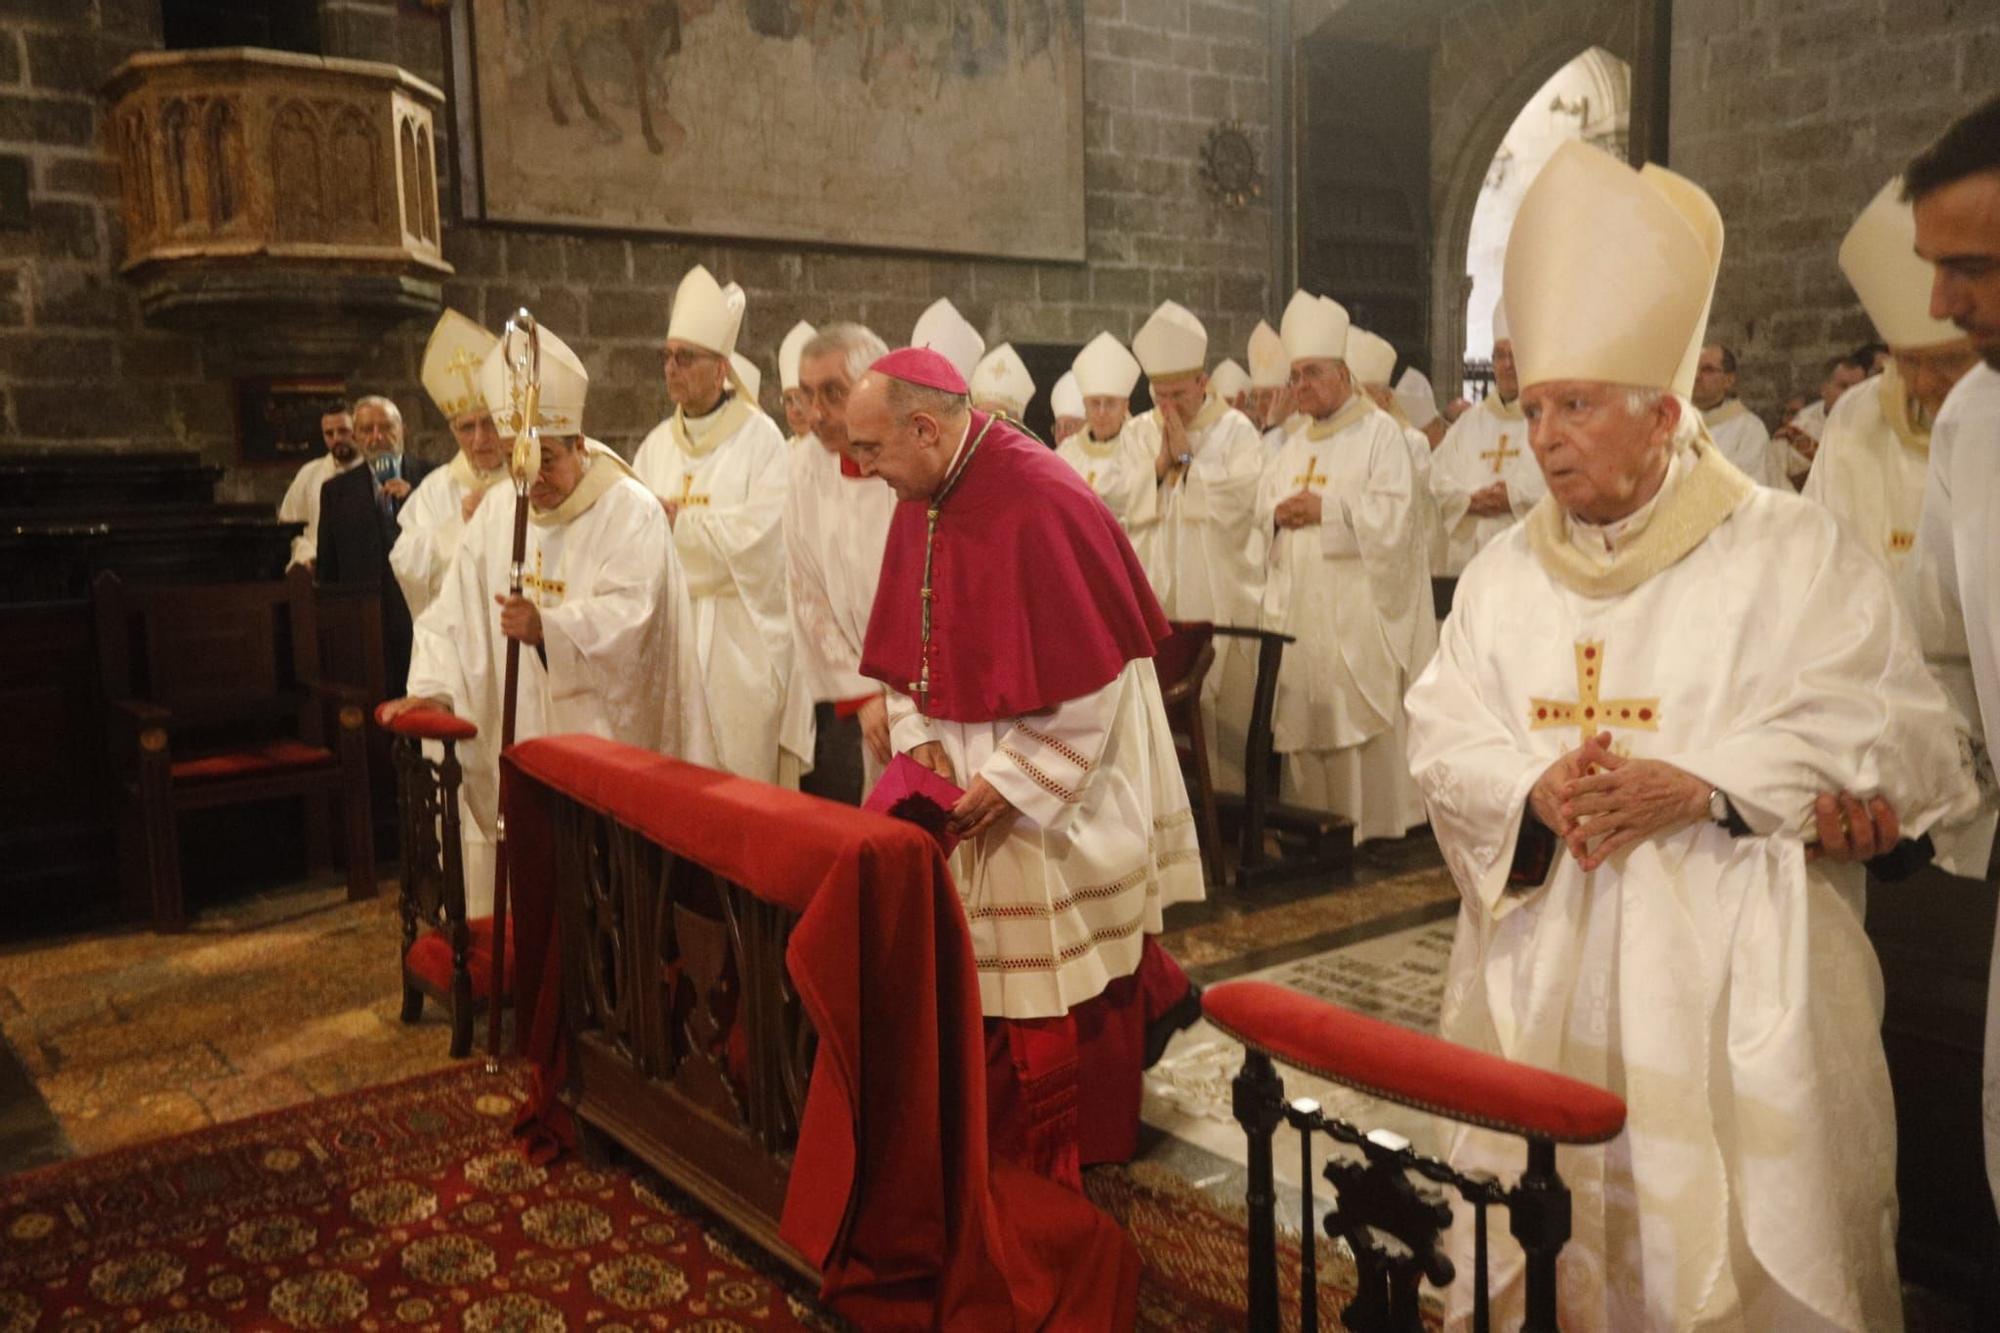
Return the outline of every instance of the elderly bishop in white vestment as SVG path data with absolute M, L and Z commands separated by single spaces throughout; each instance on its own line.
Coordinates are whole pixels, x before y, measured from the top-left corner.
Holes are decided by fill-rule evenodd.
M 1263 596 L 1263 626 L 1293 636 L 1281 662 L 1273 719 L 1274 747 L 1285 759 L 1283 791 L 1291 803 L 1335 813 L 1355 824 L 1355 841 L 1400 837 L 1426 818 L 1404 756 L 1407 737 L 1401 697 L 1436 639 L 1421 509 L 1404 430 L 1354 386 L 1344 360 L 1351 332 L 1347 313 L 1337 302 L 1301 291 L 1294 295 L 1280 326 L 1293 362 L 1293 395 L 1309 422 L 1289 436 L 1265 472 L 1258 502 L 1259 523 L 1271 536 Z
M 1862 927 L 1862 869 L 1807 857 L 1815 795 L 1834 789 L 1888 799 L 1914 837 L 1975 800 L 1956 723 L 1882 571 L 1816 505 L 1749 482 L 1707 439 L 1687 395 L 1721 247 L 1721 219 L 1697 186 L 1652 166 L 1642 173 L 1575 141 L 1560 148 L 1526 194 L 1507 249 L 1506 294 L 1537 451 L 1552 494 L 1467 569 L 1436 660 L 1409 693 L 1412 761 L 1462 902 L 1441 1021 L 1447 1037 L 1611 1088 L 1630 1108 L 1626 1133 L 1605 1146 L 1561 1150 L 1558 1164 L 1574 1192 L 1574 1231 L 1559 1268 L 1566 1329 L 1898 1329 L 1902 1324 L 1895 1256 L 1895 1116 L 1880 1038 L 1881 975 Z M 1520 1142 L 1462 1127 L 1450 1152 L 1459 1168 L 1518 1172 Z M 1496 1326 L 1519 1321 L 1521 1252 L 1505 1237 L 1495 1243 Z M 1453 1234 L 1469 1259 L 1469 1225 Z
M 722 767 L 741 776 L 796 787 L 802 760 L 782 742 L 802 743 L 784 724 L 792 660 L 782 519 L 788 483 L 787 449 L 776 425 L 761 411 L 730 364 L 746 303 L 739 287 L 721 285 L 699 264 L 685 276 L 677 292 L 667 334 L 666 373 L 676 410 L 646 437 L 634 458 L 633 470 L 664 506 L 694 608 L 694 634 L 716 720 Z
M 1518 396 L 1519 384 L 1504 302 L 1496 308 L 1493 325 L 1495 384 L 1489 396 L 1454 422 L 1432 455 L 1430 482 L 1445 548 L 1441 574 L 1458 575 L 1477 552 L 1531 510 L 1545 492 L 1545 484 L 1527 444 L 1527 432 Z
M 388 559 L 414 620 L 436 596 L 472 514 L 488 490 L 506 477 L 505 455 L 478 382 L 480 368 L 498 340 L 490 332 L 449 308 L 443 313 L 427 344 L 421 370 L 422 384 L 445 419 L 459 448 L 448 466 L 432 470 L 415 489 L 398 514 L 399 533 Z
M 1155 408 L 1129 422 L 1125 430 L 1152 460 L 1159 488 L 1157 522 L 1133 543 L 1169 619 L 1245 627 L 1257 626 L 1268 536 L 1256 523 L 1257 488 L 1268 454 L 1250 420 L 1210 391 L 1204 369 L 1208 335 L 1196 316 L 1170 300 L 1155 310 L 1134 338 L 1133 349 L 1147 377 Z M 1248 639 L 1221 639 L 1202 694 L 1213 776 L 1219 790 L 1241 791 L 1256 666 L 1256 645 Z
M 552 331 L 540 330 L 541 395 L 538 422 L 544 437 L 544 466 L 532 490 L 521 599 L 534 608 L 537 641 L 524 640 L 520 657 L 516 740 L 570 732 L 599 736 L 706 764 L 714 763 L 714 745 L 683 579 L 659 505 L 611 449 L 581 434 L 588 377 L 581 363 Z M 408 689 L 410 700 L 439 700 L 480 728 L 476 739 L 461 745 L 464 864 L 468 914 L 490 915 L 507 641 L 502 601 L 510 586 L 514 498 L 509 487 L 476 510 L 437 597 L 416 623 Z M 511 413 L 503 344 L 490 353 L 481 378 L 503 439 L 517 435 L 521 424 Z M 567 494 L 554 495 L 555 478 L 575 478 Z
M 1130 431 L 1130 396 L 1140 375 L 1140 363 L 1112 334 L 1100 331 L 1080 352 L 1071 366 L 1084 406 L 1086 425 L 1057 446 L 1057 456 L 1071 465 L 1110 509 L 1134 545 L 1159 522 L 1153 448 L 1138 432 Z

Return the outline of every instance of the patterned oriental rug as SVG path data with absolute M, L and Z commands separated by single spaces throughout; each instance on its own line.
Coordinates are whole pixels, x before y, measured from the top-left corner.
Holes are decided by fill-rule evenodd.
M 818 1307 L 809 1288 L 683 1196 L 645 1173 L 569 1159 L 541 1168 L 515 1152 L 508 1130 L 525 1087 L 521 1068 L 490 1078 L 472 1064 L 0 1179 L 0 1331 L 191 1333 L 247 1328 L 629 1333 L 641 1329 L 725 1331 L 846 1327 Z M 1246 1237 L 1241 1211 L 1218 1207 L 1169 1170 L 1145 1164 L 1087 1172 L 1088 1193 L 1132 1234 L 1143 1258 L 1138 1327 L 1182 1332 L 1243 1327 Z M 1321 1245 L 1321 1310 L 1336 1311 L 1352 1296 L 1352 1266 Z M 1287 1326 L 1297 1318 L 1297 1250 L 1280 1240 Z

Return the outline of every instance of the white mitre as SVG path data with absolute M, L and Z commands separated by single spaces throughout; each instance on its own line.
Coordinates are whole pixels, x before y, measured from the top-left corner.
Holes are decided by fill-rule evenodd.
M 1225 359 L 1210 374 L 1210 385 L 1217 396 L 1227 402 L 1250 388 L 1250 376 L 1234 359 Z
M 1279 334 L 1268 322 L 1260 320 L 1251 333 L 1248 343 L 1249 369 L 1252 387 L 1258 389 L 1272 389 L 1284 387 L 1288 383 L 1290 362 Z
M 1960 341 L 1965 336 L 1953 323 L 1932 318 L 1929 312 L 1934 267 L 1915 253 L 1915 230 L 1912 206 L 1902 198 L 1902 181 L 1899 176 L 1889 181 L 1857 218 L 1844 239 L 1838 253 L 1839 264 L 1885 344 L 1900 350 Z
M 683 341 L 725 357 L 734 351 L 746 304 L 745 296 L 737 283 L 719 284 L 704 266 L 698 264 L 684 276 L 676 292 L 667 333 L 668 339 Z
M 1512 340 L 1507 317 L 1504 295 L 1494 306 L 1491 323 L 1491 337 L 1494 344 Z
M 984 339 L 947 298 L 938 298 L 921 314 L 911 332 L 909 345 L 914 348 L 930 348 L 946 358 L 969 383 L 986 348 Z
M 789 391 L 799 387 L 799 368 L 804 348 L 818 333 L 813 326 L 802 320 L 795 324 L 780 343 L 777 358 L 782 390 Z
M 555 334 L 544 325 L 537 329 L 540 388 L 537 417 L 538 429 L 553 436 L 580 435 L 589 377 L 579 357 Z M 497 340 L 480 367 L 479 380 L 481 391 L 499 436 L 507 440 L 519 435 L 522 430 L 513 395 L 517 371 L 508 356 L 511 347 L 516 363 L 524 357 L 526 333 L 516 332 L 510 338 Z
M 1388 386 L 1397 360 L 1395 349 L 1387 340 L 1370 331 L 1351 326 L 1346 341 L 1346 362 L 1357 384 L 1364 386 Z
M 1288 361 L 1331 358 L 1341 361 L 1346 354 L 1349 331 L 1349 317 L 1344 307 L 1329 298 L 1314 295 L 1301 289 L 1295 292 L 1287 306 L 1280 323 L 1280 335 Z
M 754 362 L 739 352 L 730 352 L 729 359 L 732 375 L 746 399 L 753 407 L 759 403 L 761 391 L 761 372 Z
M 1707 195 L 1686 179 L 1651 165 L 1642 172 L 1581 141 L 1567 141 L 1559 147 L 1523 196 L 1505 254 L 1503 294 L 1521 386 L 1574 379 L 1690 393 L 1721 253 L 1722 223 Z
M 1057 381 L 1051 390 L 1051 407 L 1053 417 L 1059 420 L 1066 418 L 1081 419 L 1087 414 L 1075 370 L 1065 372 Z
M 494 334 L 452 309 L 443 311 L 426 344 L 420 372 L 422 385 L 448 423 L 460 415 L 482 409 L 485 404 L 479 386 L 479 367 L 498 340 Z
M 1129 398 L 1141 372 L 1140 363 L 1118 339 L 1108 332 L 1100 332 L 1085 345 L 1071 365 L 1084 398 L 1096 397 Z
M 1205 328 L 1191 312 L 1176 302 L 1170 300 L 1162 303 L 1148 318 L 1133 339 L 1132 350 L 1149 380 L 1168 381 L 1201 373 L 1204 369 L 1208 338 Z
M 1396 397 L 1410 423 L 1419 430 L 1426 428 L 1440 416 L 1433 387 L 1425 374 L 1414 366 L 1409 366 L 1397 382 L 1394 391 Z
M 1023 416 L 1036 391 L 1036 387 L 1023 361 L 1009 343 L 1003 343 L 984 356 L 977 364 L 968 382 L 969 396 L 974 404 L 986 403 L 996 405 L 1017 421 Z

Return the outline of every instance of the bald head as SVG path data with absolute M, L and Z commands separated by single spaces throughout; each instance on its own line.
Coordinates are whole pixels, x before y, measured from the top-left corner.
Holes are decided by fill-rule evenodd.
M 969 403 L 965 396 L 917 385 L 872 371 L 863 375 L 848 398 L 846 407 L 847 453 L 866 476 L 879 476 L 904 500 L 929 498 L 940 488 L 969 424 Z

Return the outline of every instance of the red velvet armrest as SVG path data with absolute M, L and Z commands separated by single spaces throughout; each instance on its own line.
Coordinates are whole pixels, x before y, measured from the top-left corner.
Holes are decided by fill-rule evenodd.
M 1209 986 L 1201 999 L 1206 1017 L 1224 1032 L 1280 1062 L 1365 1093 L 1448 1118 L 1517 1135 L 1570 1143 L 1597 1143 L 1613 1138 L 1623 1129 L 1627 1109 L 1621 1099 L 1604 1089 L 1361 1015 L 1292 990 L 1265 982 L 1241 981 Z
M 476 737 L 478 732 L 475 723 L 434 706 L 411 708 L 392 719 L 385 719 L 384 712 L 388 705 L 387 700 L 374 711 L 377 725 L 394 734 L 418 739 L 462 742 Z

